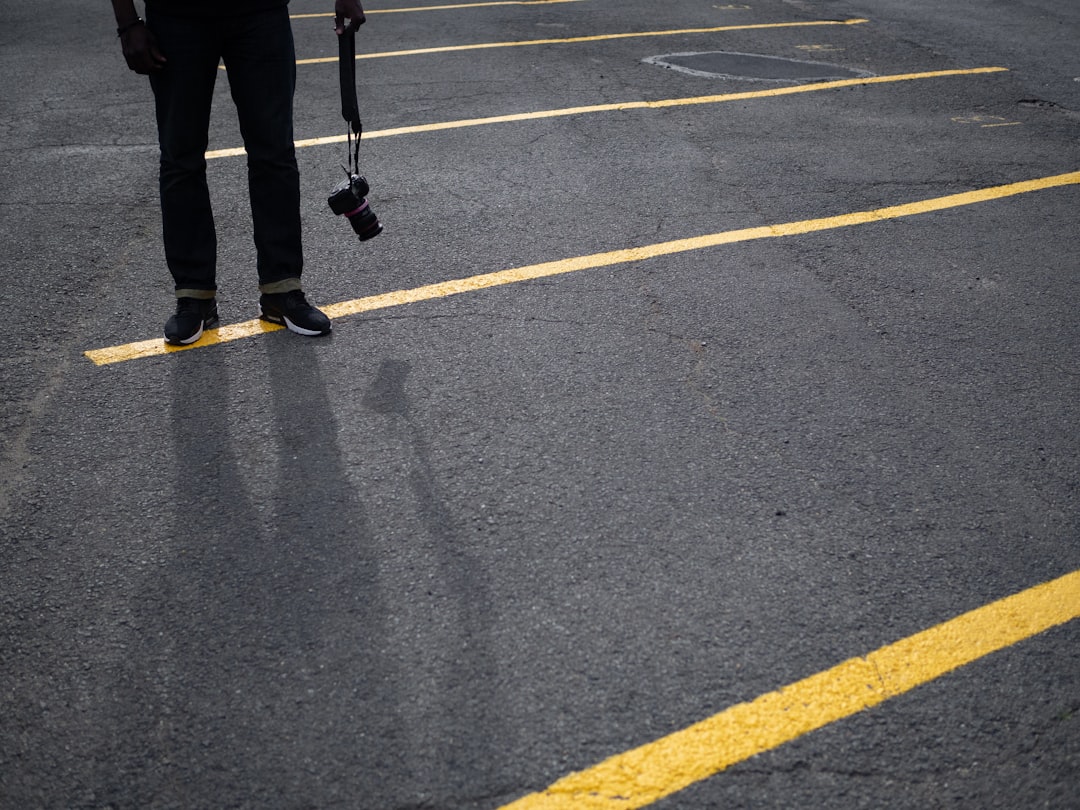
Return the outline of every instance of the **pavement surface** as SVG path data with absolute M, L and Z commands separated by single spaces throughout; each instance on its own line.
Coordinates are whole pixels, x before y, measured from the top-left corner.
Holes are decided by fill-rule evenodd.
M 551 807 L 1076 807 L 1080 786 L 1080 596 L 1071 574 L 1080 568 L 1080 187 L 1080 5 L 1056 2 L 588 0 L 421 8 L 403 0 L 374 1 L 358 38 L 363 167 L 385 234 L 361 245 L 325 204 L 345 158 L 330 18 L 297 17 L 297 122 L 309 297 L 337 313 L 333 336 L 315 340 L 259 327 L 245 170 L 225 72 L 218 85 L 208 167 L 219 225 L 221 330 L 185 352 L 162 352 L 160 330 L 173 305 L 160 242 L 156 137 L 148 82 L 125 69 L 108 6 L 7 0 L 0 11 L 0 242 L 5 339 L 0 373 L 0 808 L 490 808 L 552 800 Z M 966 625 L 957 644 L 976 653 L 844 715 L 678 783 L 679 764 L 660 767 L 660 793 L 637 800 L 612 783 L 561 796 L 549 785 L 705 720 L 1011 596 L 1057 581 L 1047 610 L 1010 609 Z M 834 65 L 838 78 L 762 80 L 762 62 L 724 52 Z M 293 15 L 330 12 L 330 0 L 292 0 Z M 712 750 L 679 749 L 678 764 L 711 762 Z M 995 646 L 1001 625 L 1026 627 Z

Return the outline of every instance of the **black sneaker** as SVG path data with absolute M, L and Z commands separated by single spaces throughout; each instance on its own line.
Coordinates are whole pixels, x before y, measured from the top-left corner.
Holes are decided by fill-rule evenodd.
M 167 320 L 164 329 L 165 342 L 175 345 L 188 345 L 194 343 L 202 336 L 204 329 L 214 326 L 218 321 L 216 299 L 199 299 L 188 297 L 177 298 L 177 312 Z
M 322 312 L 307 301 L 302 291 L 296 290 L 287 293 L 264 294 L 260 295 L 260 305 L 263 319 L 272 323 L 285 326 L 290 330 L 301 335 L 312 336 L 324 335 L 330 333 L 332 326 L 330 319 Z

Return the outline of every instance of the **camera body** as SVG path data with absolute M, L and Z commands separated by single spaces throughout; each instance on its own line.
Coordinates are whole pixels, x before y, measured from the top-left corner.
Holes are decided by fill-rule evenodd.
M 349 178 L 334 188 L 328 199 L 329 206 L 334 213 L 346 217 L 360 241 L 365 241 L 381 233 L 383 228 L 366 198 L 370 188 L 364 177 L 357 174 L 351 174 Z

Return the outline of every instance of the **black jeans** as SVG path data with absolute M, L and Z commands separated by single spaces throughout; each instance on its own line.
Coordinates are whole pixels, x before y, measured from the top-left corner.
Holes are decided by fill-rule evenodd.
M 287 7 L 267 11 L 209 18 L 174 17 L 148 11 L 147 23 L 167 60 L 164 70 L 152 75 L 161 155 L 160 190 L 165 256 L 179 296 L 210 297 L 216 289 L 216 234 L 206 177 L 206 154 L 212 98 L 220 60 L 224 62 L 248 160 L 248 177 L 260 289 L 267 293 L 298 289 L 302 266 L 299 178 L 293 140 L 293 99 L 296 77 L 295 52 Z

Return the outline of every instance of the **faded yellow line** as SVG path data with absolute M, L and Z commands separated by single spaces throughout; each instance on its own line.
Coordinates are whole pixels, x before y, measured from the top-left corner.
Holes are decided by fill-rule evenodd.
M 358 54 L 357 59 L 370 59 L 468 51 L 473 50 L 542 45 L 582 43 L 631 38 L 639 38 L 777 28 L 828 26 L 861 24 L 869 21 L 864 19 L 850 19 L 842 21 L 832 21 L 828 20 L 727 26 L 644 32 L 633 32 L 565 38 L 557 38 L 472 44 Z M 339 56 L 296 60 L 298 65 L 337 63 Z
M 631 248 L 587 255 L 515 268 L 342 302 L 323 307 L 328 317 L 337 318 L 521 282 L 602 267 L 637 262 L 663 256 L 753 240 L 797 235 L 836 229 L 950 209 L 1041 190 L 1080 183 L 1080 171 L 992 187 L 910 203 L 831 217 L 729 231 Z M 96 364 L 103 365 L 215 345 L 277 329 L 258 320 L 208 330 L 199 342 L 187 347 L 169 347 L 160 338 L 89 351 L 84 354 Z
M 974 68 L 856 78 L 735 93 L 649 101 L 634 101 L 536 111 L 478 118 L 439 122 L 369 131 L 363 134 L 364 140 L 478 126 L 598 113 L 722 103 L 830 90 L 848 87 L 1003 72 L 1008 70 L 1002 67 Z M 302 148 L 343 143 L 347 140 L 345 134 L 297 140 L 294 146 Z M 244 147 L 234 147 L 207 151 L 207 160 L 245 155 Z
M 682 730 L 561 779 L 542 792 L 531 794 L 504 806 L 501 810 L 619 810 L 645 807 L 744 760 L 898 696 L 972 662 L 1080 616 L 1080 570 L 977 609 L 895 643 L 729 709 Z
M 399 13 L 409 13 L 442 10 L 462 9 L 492 6 L 523 5 L 549 5 L 562 3 L 583 2 L 583 0 L 498 0 L 494 2 L 481 2 L 423 6 L 403 8 L 381 9 L 364 9 L 365 15 Z M 306 13 L 290 15 L 290 19 L 333 18 L 335 13 Z

